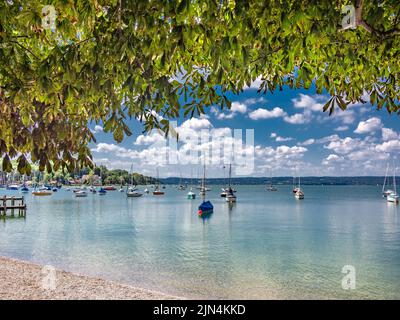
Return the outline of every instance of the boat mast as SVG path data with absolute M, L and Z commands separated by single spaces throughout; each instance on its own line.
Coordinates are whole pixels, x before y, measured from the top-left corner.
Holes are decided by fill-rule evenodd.
M 384 191 L 386 186 L 387 178 L 389 167 L 389 162 L 387 165 L 385 176 L 384 183 L 382 189 L 382 194 Z
M 156 190 L 160 189 L 159 188 L 159 172 L 157 167 L 156 169 L 157 177 L 156 186 Z
M 394 171 L 393 180 L 394 190 L 394 194 L 397 195 L 396 184 L 396 167 L 394 164 Z
M 203 176 L 203 184 L 202 182 L 204 190 L 205 192 L 206 184 L 206 180 L 205 182 L 206 178 L 206 166 L 205 161 L 204 159 L 204 163 Z
M 229 172 L 229 187 L 233 186 L 232 185 L 231 180 L 231 165 L 230 163 Z

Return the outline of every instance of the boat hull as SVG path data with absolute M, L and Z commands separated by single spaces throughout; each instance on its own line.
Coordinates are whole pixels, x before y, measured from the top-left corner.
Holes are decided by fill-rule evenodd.
M 39 191 L 37 192 L 32 192 L 32 195 L 37 196 L 50 196 L 53 194 L 50 192 L 44 192 Z
M 132 193 L 128 192 L 127 195 L 127 197 L 131 198 L 135 198 L 140 197 L 144 194 L 141 193 L 133 192 Z
M 387 195 L 387 202 L 392 203 L 397 203 L 395 204 L 399 203 L 399 196 L 397 195 L 389 194 L 391 195 Z

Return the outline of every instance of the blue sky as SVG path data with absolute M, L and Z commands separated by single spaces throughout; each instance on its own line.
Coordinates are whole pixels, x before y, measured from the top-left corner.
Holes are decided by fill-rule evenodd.
M 205 117 L 192 119 L 178 119 L 177 130 L 183 136 L 194 136 L 202 130 L 209 130 L 210 137 L 231 135 L 231 129 L 254 129 L 254 147 L 246 146 L 246 152 L 254 153 L 254 169 L 244 173 L 236 172 L 236 176 L 290 176 L 296 173 L 306 176 L 323 176 L 381 175 L 385 173 L 387 163 L 389 159 L 396 159 L 400 149 L 398 115 L 389 115 L 386 110 L 378 111 L 368 103 L 350 105 L 347 111 L 338 110 L 330 117 L 322 111 L 322 107 L 329 98 L 327 94 L 317 95 L 314 89 L 306 90 L 302 89 L 294 90 L 288 88 L 268 94 L 257 93 L 258 81 L 255 81 L 250 88 L 246 88 L 240 95 L 228 95 L 232 102 L 232 109 L 222 111 L 217 107 L 210 108 Z M 197 177 L 201 165 L 191 163 L 193 157 L 201 158 L 201 150 L 214 145 L 210 142 L 195 142 L 184 139 L 178 143 L 178 151 L 173 154 L 180 164 L 169 164 L 161 155 L 162 161 L 157 158 L 162 151 L 172 147 L 156 132 L 146 135 L 142 135 L 143 125 L 134 118 L 129 123 L 134 135 L 125 139 L 121 144 L 117 144 L 110 134 L 103 133 L 101 125 L 92 126 L 98 143 L 90 145 L 96 164 L 104 164 L 109 167 L 129 169 L 132 163 L 135 171 L 155 176 L 156 167 L 160 168 L 160 177 L 176 176 Z M 229 161 L 222 159 L 207 166 L 208 177 L 223 177 L 227 173 L 223 168 Z M 369 100 L 367 94 L 364 99 Z

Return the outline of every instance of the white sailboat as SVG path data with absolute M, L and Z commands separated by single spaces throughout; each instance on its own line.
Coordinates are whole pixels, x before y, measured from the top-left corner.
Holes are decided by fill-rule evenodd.
M 396 168 L 394 165 L 393 180 L 393 185 L 394 191 L 393 191 L 389 194 L 388 194 L 386 198 L 388 202 L 395 203 L 399 203 L 399 195 L 397 194 L 396 181 Z
M 130 186 L 131 187 L 127 188 L 126 194 L 128 198 L 135 197 L 140 197 L 144 194 L 140 192 L 139 192 L 135 186 L 133 184 L 133 174 L 132 170 L 133 168 L 133 164 L 131 165 L 130 176 L 131 180 L 130 182 Z
M 164 192 L 160 190 L 159 183 L 159 175 L 158 168 L 156 169 L 157 173 L 157 185 L 155 186 L 155 190 L 153 191 L 153 195 L 164 195 Z
M 272 183 L 272 173 L 270 170 L 270 183 L 267 187 L 267 191 L 278 191 L 278 190 Z
M 202 178 L 200 189 L 200 193 L 199 194 L 204 197 L 206 194 L 207 189 L 206 186 L 205 180 L 206 174 L 206 166 L 204 162 L 203 176 L 203 180 Z
M 227 193 L 225 198 L 226 200 L 226 202 L 233 203 L 231 202 L 236 202 L 237 198 L 232 187 L 231 178 L 231 165 L 230 163 L 229 174 L 229 186 L 227 190 Z
M 389 194 L 393 193 L 393 190 L 389 189 L 385 190 L 387 181 L 389 166 L 389 162 L 387 165 L 384 181 L 382 189 L 382 196 L 386 198 Z
M 190 184 L 190 189 L 187 195 L 187 199 L 192 200 L 196 198 L 196 194 L 193 192 L 192 179 L 192 171 L 191 169 Z
M 296 190 L 295 194 L 295 198 L 299 200 L 305 199 L 304 198 L 304 193 L 301 189 L 300 176 L 299 178 L 299 182 L 298 187 L 293 190 Z

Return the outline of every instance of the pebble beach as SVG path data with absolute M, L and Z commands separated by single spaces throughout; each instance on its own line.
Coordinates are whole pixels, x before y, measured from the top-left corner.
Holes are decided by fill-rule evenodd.
M 114 282 L 102 279 L 93 278 L 56 269 L 50 271 L 56 276 L 53 278 L 48 278 L 49 270 L 43 268 L 43 266 L 32 263 L 4 257 L 0 257 L 0 300 L 100 300 L 166 300 L 179 299 L 178 297 L 170 296 L 157 292 L 150 291 Z

